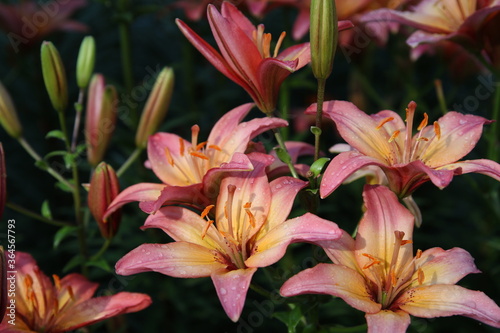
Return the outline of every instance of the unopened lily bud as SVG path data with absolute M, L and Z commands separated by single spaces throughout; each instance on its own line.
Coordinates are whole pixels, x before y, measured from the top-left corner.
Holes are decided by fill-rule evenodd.
M 4 153 L 3 146 L 0 142 L 0 220 L 2 216 L 5 207 L 6 199 L 6 171 L 5 158 Z
M 97 222 L 102 236 L 107 239 L 112 238 L 117 232 L 121 219 L 121 210 L 116 211 L 104 220 L 103 217 L 109 205 L 118 194 L 120 191 L 118 179 L 113 168 L 104 162 L 101 162 L 95 170 L 90 182 L 88 194 L 88 206 L 91 213 Z
M 41 48 L 41 61 L 43 77 L 47 91 L 53 107 L 59 112 L 63 112 L 67 106 L 68 100 L 68 92 L 66 76 L 64 67 L 59 53 L 55 47 L 51 42 L 43 41 Z
M 96 48 L 94 39 L 92 36 L 88 36 L 83 39 L 81 44 L 77 60 L 76 76 L 77 80 L 77 84 L 79 88 L 83 89 L 87 87 L 88 85 L 94 69 Z
M 117 106 L 117 96 L 116 89 L 112 86 L 106 86 L 104 77 L 100 74 L 95 74 L 91 80 L 88 93 L 85 126 L 85 135 L 87 147 L 87 158 L 90 164 L 95 167 L 98 163 L 102 161 L 115 128 L 117 116 L 116 108 Z
M 135 138 L 136 146 L 142 148 L 146 147 L 148 138 L 151 135 L 156 132 L 156 131 L 166 115 L 170 102 L 173 90 L 174 82 L 174 73 L 171 68 L 165 67 L 160 73 L 157 78 L 143 110 Z
M 337 18 L 335 0 L 311 0 L 310 15 L 310 38 L 311 64 L 314 76 L 318 79 L 326 80 L 331 73 L 338 40 L 338 33 Z
M 0 123 L 10 136 L 17 139 L 22 135 L 22 128 L 18 118 L 17 113 L 12 100 L 9 94 L 3 85 L 0 82 Z

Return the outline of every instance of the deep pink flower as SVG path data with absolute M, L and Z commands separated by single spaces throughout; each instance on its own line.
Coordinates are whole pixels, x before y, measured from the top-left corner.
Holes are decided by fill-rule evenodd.
M 148 295 L 137 293 L 123 292 L 110 296 L 92 298 L 99 284 L 88 281 L 83 275 L 74 273 L 60 279 L 57 275 L 53 275 L 53 282 L 39 269 L 35 261 L 30 254 L 17 251 L 16 256 L 16 271 L 14 275 L 16 280 L 15 305 L 15 320 L 8 316 L 8 310 L 0 326 L 0 332 L 34 332 L 57 333 L 70 331 L 122 314 L 140 311 L 151 304 L 151 300 Z
M 433 248 L 413 254 L 412 237 L 414 224 L 413 217 L 399 202 L 394 193 L 383 186 L 374 186 L 366 185 L 364 193 L 364 201 L 367 210 L 360 223 L 355 240 L 345 231 L 339 240 L 320 242 L 333 264 L 321 264 L 301 272 L 285 282 L 281 289 L 282 296 L 292 296 L 302 294 L 328 294 L 341 298 L 351 306 L 366 313 L 369 333 L 389 332 L 405 332 L 410 323 L 410 315 L 418 317 L 428 318 L 457 315 L 467 316 L 500 329 L 500 307 L 482 292 L 469 290 L 454 284 L 470 273 L 479 273 L 470 254 L 463 249 L 455 248 L 446 251 L 440 248 Z
M 245 89 L 261 110 L 267 114 L 274 112 L 279 89 L 282 82 L 288 75 L 309 63 L 310 59 L 309 44 L 307 43 L 293 46 L 279 53 L 279 49 L 286 33 L 281 34 L 274 51 L 270 49 L 272 35 L 264 33 L 264 25 L 254 26 L 235 6 L 228 2 L 222 2 L 221 13 L 212 5 L 208 6 L 207 15 L 214 36 L 220 51 L 218 52 L 179 19 L 176 20 L 178 26 L 186 37 L 221 73 Z
M 275 263 L 285 254 L 286 248 L 290 243 L 301 242 L 315 243 L 320 240 L 335 239 L 340 236 L 340 230 L 335 223 L 320 218 L 309 213 L 299 217 L 287 220 L 296 195 L 307 183 L 291 177 L 282 177 L 269 182 L 264 169 L 274 160 L 268 154 L 252 153 L 248 155 L 253 165 L 253 171 L 228 172 L 220 184 L 220 191 L 215 205 L 209 205 L 200 215 L 186 208 L 170 206 L 164 207 L 146 220 L 144 228 L 160 228 L 176 241 L 165 244 L 143 244 L 120 259 L 116 265 L 116 273 L 126 275 L 149 271 L 155 271 L 169 276 L 185 278 L 211 277 L 225 311 L 231 320 L 237 321 L 241 313 L 251 279 L 258 267 L 264 267 Z
M 496 162 L 485 159 L 458 161 L 473 149 L 481 136 L 483 125 L 492 122 L 484 118 L 473 115 L 466 115 L 451 111 L 428 127 L 426 113 L 418 128 L 418 133 L 412 133 L 416 103 L 410 102 L 406 112 L 406 125 L 399 115 L 393 111 L 385 110 L 371 116 L 360 110 L 353 103 L 342 101 L 329 101 L 324 104 L 324 114 L 335 122 L 340 135 L 354 150 L 340 153 L 331 162 L 325 171 L 319 192 L 323 198 L 332 193 L 342 182 L 359 169 L 371 165 L 379 166 L 387 177 L 389 187 L 401 198 L 410 196 L 416 188 L 429 180 L 441 189 L 447 186 L 455 175 L 473 172 L 484 174 L 500 181 L 500 165 Z M 314 112 L 317 106 L 313 104 L 306 112 Z
M 412 48 L 422 43 L 434 43 L 443 40 L 451 40 L 467 46 L 476 45 L 482 40 L 476 36 L 487 23 L 500 13 L 500 0 L 494 0 L 478 1 L 474 0 L 422 0 L 419 4 L 415 6 L 409 11 L 399 11 L 387 9 L 381 9 L 373 12 L 363 17 L 362 22 L 379 21 L 386 21 L 391 20 L 417 28 L 418 30 L 408 38 L 407 42 Z M 479 49 L 484 48 L 479 44 Z
M 148 213 L 154 212 L 167 202 L 181 202 L 198 206 L 205 206 L 210 202 L 209 198 L 217 195 L 218 188 L 212 188 L 212 184 L 216 183 L 221 171 L 242 170 L 251 170 L 252 166 L 245 153 L 250 140 L 267 130 L 288 125 L 285 120 L 270 117 L 253 119 L 247 122 L 241 122 L 254 105 L 249 103 L 240 106 L 228 112 L 214 126 L 206 142 L 198 142 L 199 126 L 192 126 L 192 137 L 190 142 L 172 133 L 158 133 L 150 137 L 148 143 L 148 150 L 149 164 L 162 183 L 140 183 L 129 187 L 120 193 L 110 205 L 106 214 L 106 217 L 115 210 L 128 202 L 139 201 L 141 209 Z

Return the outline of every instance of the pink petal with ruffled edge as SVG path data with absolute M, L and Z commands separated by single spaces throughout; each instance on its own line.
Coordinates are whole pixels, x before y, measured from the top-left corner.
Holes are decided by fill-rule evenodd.
M 303 271 L 292 277 L 284 283 L 280 290 L 281 295 L 287 297 L 305 294 L 324 294 L 336 296 L 341 298 L 351 306 L 361 311 L 369 313 L 376 313 L 381 309 L 381 305 L 373 301 L 371 296 L 368 291 L 364 277 L 354 270 L 341 265 L 327 264 L 318 264 L 317 266 Z
M 212 128 L 207 141 L 208 144 L 218 145 L 220 147 L 225 146 L 226 142 L 231 139 L 231 135 L 234 129 L 236 129 L 241 122 L 250 111 L 254 105 L 253 103 L 247 103 L 233 109 L 222 116 L 216 123 Z
M 250 267 L 265 267 L 275 263 L 283 257 L 289 244 L 299 242 L 317 243 L 318 241 L 338 239 L 341 235 L 341 231 L 335 223 L 318 217 L 312 213 L 307 213 L 299 217 L 285 221 L 272 229 L 256 242 L 253 251 L 250 256 L 244 263 Z
M 440 248 L 432 248 L 423 252 L 420 258 L 415 260 L 416 270 L 420 268 L 423 273 L 423 281 L 418 279 L 418 270 L 414 275 L 414 281 L 411 286 L 423 286 L 435 284 L 455 284 L 465 276 L 472 273 L 481 273 L 474 264 L 474 260 L 468 252 L 460 248 L 454 248 L 446 251 Z
M 255 268 L 250 268 L 248 269 L 241 269 L 229 271 L 223 270 L 218 271 L 212 274 L 211 277 L 217 292 L 218 297 L 228 317 L 234 322 L 238 321 L 245 303 L 246 295 L 253 275 L 257 269 Z
M 484 124 L 488 124 L 492 122 L 482 117 L 450 111 L 438 120 L 441 134 L 440 138 L 435 137 L 419 158 L 430 167 L 435 168 L 457 161 L 466 155 L 474 148 L 481 136 Z M 432 125 L 424 129 L 422 133 L 427 133 L 434 130 Z
M 138 273 L 152 271 L 173 277 L 188 278 L 208 277 L 216 270 L 224 269 L 226 265 L 222 264 L 214 259 L 214 251 L 199 245 L 187 242 L 174 242 L 166 244 L 143 244 L 128 253 L 117 262 L 115 266 L 116 273 L 122 275 L 130 275 Z
M 122 206 L 128 203 L 136 201 L 140 202 L 147 201 L 156 201 L 160 195 L 165 186 L 164 184 L 147 183 L 140 183 L 131 186 L 120 192 L 116 198 L 112 201 L 108 207 L 106 212 L 103 218 L 107 218 L 111 214 Z
M 368 326 L 368 333 L 404 333 L 407 329 L 410 324 L 411 320 L 410 316 L 406 312 L 400 311 L 395 311 L 383 310 L 373 314 L 365 314 Z
M 60 280 L 61 287 L 58 291 L 59 299 L 59 304 L 65 304 L 67 300 L 73 299 L 75 303 L 72 304 L 77 304 L 92 298 L 99 285 L 96 283 L 90 281 L 81 274 L 73 273 L 65 276 Z M 69 287 L 71 287 L 71 294 L 68 287 Z
M 500 182 L 500 164 L 491 160 L 483 159 L 478 159 L 476 160 L 470 160 L 462 161 L 454 163 L 441 167 L 440 170 L 451 170 L 455 171 L 455 174 L 478 173 L 491 177 Z
M 384 186 L 379 186 L 365 185 L 363 195 L 366 211 L 359 225 L 355 241 L 356 247 L 355 253 L 360 267 L 368 265 L 372 259 L 366 257 L 362 254 L 368 254 L 382 261 L 385 264 L 383 268 L 387 274 L 392 260 L 396 238 L 394 232 L 399 231 L 404 232 L 404 240 L 412 240 L 414 221 L 414 217 L 404 206 L 400 204 L 398 199 L 394 193 Z M 400 267 L 413 259 L 413 248 L 412 244 L 406 244 L 400 248 L 395 270 L 397 275 Z M 365 270 L 365 274 L 369 276 L 372 274 L 372 270 Z M 376 277 L 372 281 L 377 281 Z
M 63 314 L 57 318 L 55 326 L 52 330 L 64 332 L 69 331 L 98 322 L 117 315 L 139 311 L 149 306 L 152 302 L 151 298 L 147 295 L 138 293 L 122 292 L 111 296 L 106 296 L 89 299 L 63 312 Z
M 431 285 L 422 287 L 413 288 L 404 293 L 397 301 L 401 310 L 405 311 L 414 316 L 428 318 L 458 315 L 469 317 L 477 320 L 494 327 L 500 328 L 500 307 L 491 299 L 482 292 L 469 290 L 459 286 L 453 285 Z

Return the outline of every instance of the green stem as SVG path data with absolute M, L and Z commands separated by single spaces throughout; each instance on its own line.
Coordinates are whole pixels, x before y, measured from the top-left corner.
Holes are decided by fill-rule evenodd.
M 494 121 L 491 125 L 489 135 L 488 158 L 494 161 L 498 161 L 499 156 L 498 155 L 499 151 L 498 142 L 500 135 L 499 127 L 498 123 L 500 120 L 500 83 L 496 83 L 496 90 L 493 104 L 493 108 L 492 119 Z
M 289 116 L 290 103 L 290 90 L 288 82 L 285 80 L 282 85 L 280 91 L 280 96 L 281 114 L 281 118 L 287 120 L 288 122 L 290 115 Z M 288 139 L 289 133 L 289 126 L 282 128 L 281 132 L 285 141 Z
M 325 79 L 318 79 L 317 100 L 316 122 L 316 126 L 318 130 L 314 132 L 315 138 L 315 143 L 314 162 L 319 158 L 320 150 L 320 145 L 321 127 L 323 112 L 323 106 L 325 89 L 326 81 Z
M 119 169 L 116 174 L 118 178 L 122 176 L 123 174 L 132 164 L 140 155 L 141 151 L 142 153 L 143 148 L 141 148 L 137 147 L 134 151 Z
M 274 130 L 273 128 L 273 132 L 278 143 L 280 148 L 288 155 L 288 160 L 289 161 L 285 162 L 289 168 L 291 173 L 293 177 L 299 179 L 299 177 L 291 159 L 285 144 L 282 138 L 281 134 L 279 130 L 275 128 Z
M 76 148 L 76 142 L 78 138 L 78 133 L 81 121 L 82 114 L 83 108 L 83 101 L 85 92 L 84 89 L 80 89 L 79 93 L 78 100 L 75 104 L 76 115 L 75 120 L 72 138 L 71 145 L 71 152 L 75 152 Z
M 91 261 L 95 261 L 101 257 L 106 251 L 110 245 L 112 239 L 105 239 L 105 241 L 102 246 L 100 250 L 93 256 L 92 255 Z
M 28 153 L 36 162 L 44 161 L 25 139 L 24 137 L 21 137 L 17 140 L 20 144 Z M 64 178 L 56 171 L 52 168 L 46 164 L 46 168 L 47 172 L 60 182 L 70 189 L 71 189 L 72 191 L 75 186 L 69 182 Z
M 69 222 L 67 222 L 56 220 L 50 219 L 16 204 L 10 202 L 6 202 L 6 207 L 11 209 L 24 215 L 40 221 L 54 226 L 62 227 L 66 226 L 70 226 L 73 225 Z
M 438 79 L 437 78 L 434 82 L 436 91 L 436 93 L 441 111 L 444 116 L 447 112 L 448 112 L 445 98 L 442 85 L 442 81 Z
M 270 299 L 272 299 L 272 297 L 271 293 L 260 286 L 253 283 L 250 284 L 250 289 L 251 289 L 259 294 L 264 297 Z

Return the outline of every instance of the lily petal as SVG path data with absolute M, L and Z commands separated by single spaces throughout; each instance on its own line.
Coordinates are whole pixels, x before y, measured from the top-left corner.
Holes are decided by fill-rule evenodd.
M 355 246 L 355 241 L 346 231 L 342 230 L 342 234 L 339 239 L 333 240 L 319 241 L 317 244 L 323 248 L 327 255 L 332 261 L 335 264 L 345 266 L 359 272 L 360 270 L 358 263 L 354 254 Z
M 247 103 L 233 109 L 222 116 L 216 123 L 213 127 L 208 138 L 207 142 L 210 144 L 216 145 L 220 147 L 225 145 L 225 144 L 231 137 L 233 130 L 237 128 L 240 123 L 251 110 L 255 104 L 252 103 Z
M 112 201 L 108 207 L 106 212 L 103 218 L 107 218 L 111 214 L 122 206 L 128 203 L 137 201 L 141 202 L 146 201 L 156 201 L 160 195 L 165 186 L 164 184 L 149 183 L 140 183 L 131 186 L 120 192 L 116 198 Z
M 336 296 L 341 298 L 351 306 L 361 311 L 368 313 L 376 313 L 381 310 L 381 305 L 373 301 L 372 297 L 368 291 L 364 278 L 356 271 L 341 265 L 327 264 L 318 264 L 317 266 L 303 271 L 292 277 L 284 283 L 280 290 L 281 295 L 287 297 L 305 294 L 326 294 Z
M 255 268 L 250 268 L 246 269 L 241 269 L 229 271 L 225 270 L 220 270 L 212 274 L 211 277 L 217 292 L 220 301 L 228 317 L 234 322 L 238 321 L 242 311 L 245 301 L 247 292 L 253 275 L 257 269 Z
M 474 264 L 474 260 L 468 252 L 460 248 L 454 248 L 446 251 L 440 248 L 432 248 L 423 252 L 421 257 L 415 261 L 417 267 L 423 272 L 424 279 L 419 282 L 417 278 L 413 284 L 415 286 L 424 286 L 434 284 L 455 284 L 465 276 L 471 273 L 481 273 Z
M 469 290 L 459 286 L 453 285 L 433 285 L 413 288 L 404 293 L 397 302 L 400 303 L 399 307 L 404 311 L 414 316 L 426 318 L 460 315 L 472 318 L 494 327 L 500 328 L 500 307 L 491 299 L 482 292 Z
M 124 275 L 130 275 L 138 273 L 152 271 L 173 277 L 190 278 L 207 277 L 215 271 L 226 267 L 226 265 L 222 264 L 214 259 L 215 252 L 203 246 L 186 242 L 175 242 L 166 244 L 143 244 L 128 253 L 117 262 L 115 268 L 117 274 Z
M 360 268 L 369 265 L 371 259 L 363 255 L 368 254 L 381 260 L 385 271 L 388 272 L 392 260 L 396 238 L 394 232 L 399 231 L 404 233 L 404 240 L 412 240 L 414 221 L 414 217 L 404 206 L 400 204 L 395 194 L 384 186 L 378 186 L 366 185 L 363 192 L 364 201 L 366 208 L 366 212 L 359 225 L 358 231 L 355 242 L 356 246 L 356 254 Z M 413 256 L 413 249 L 412 244 L 406 244 L 400 248 L 396 266 L 396 275 L 400 266 L 412 260 Z M 366 275 L 372 275 L 371 270 L 366 270 Z M 376 277 L 372 280 L 376 282 Z
M 467 160 L 449 164 L 444 166 L 439 169 L 442 170 L 444 169 L 449 170 L 454 170 L 456 174 L 457 172 L 460 174 L 472 173 L 470 172 L 479 173 L 488 176 L 500 181 L 500 164 L 494 161 L 485 159 L 478 159 L 476 160 Z
M 262 238 L 255 243 L 254 251 L 251 255 L 244 263 L 250 267 L 265 267 L 273 264 L 283 257 L 289 244 L 297 242 L 304 242 L 315 243 L 319 241 L 338 239 L 341 235 L 341 231 L 336 224 L 330 221 L 320 218 L 311 213 L 307 213 L 299 217 L 285 221 L 284 223 L 278 225 L 265 234 Z
M 321 198 L 325 198 L 328 196 L 350 176 L 363 167 L 371 165 L 377 165 L 381 166 L 385 165 L 375 158 L 373 158 L 362 154 L 356 151 L 350 151 L 341 153 L 332 159 L 332 160 L 325 170 L 321 183 L 320 190 L 320 194 Z
M 78 328 L 92 324 L 120 314 L 122 314 L 139 311 L 149 306 L 152 302 L 151 298 L 147 295 L 138 293 L 122 292 L 111 296 L 106 296 L 89 299 L 71 308 L 58 318 L 53 330 L 63 332 L 75 330 Z
M 158 197 L 153 200 L 140 202 L 139 207 L 145 212 L 149 214 L 154 214 L 161 206 L 169 204 L 169 205 L 182 203 L 188 206 L 201 207 L 208 205 L 208 200 L 201 191 L 202 187 L 202 184 L 196 184 L 189 186 L 167 186 L 163 185 L 162 189 Z
M 365 314 L 368 326 L 368 333 L 384 333 L 388 332 L 395 333 L 402 333 L 406 332 L 411 320 L 409 315 L 406 312 L 400 311 L 383 310 L 379 312 L 374 314 Z

